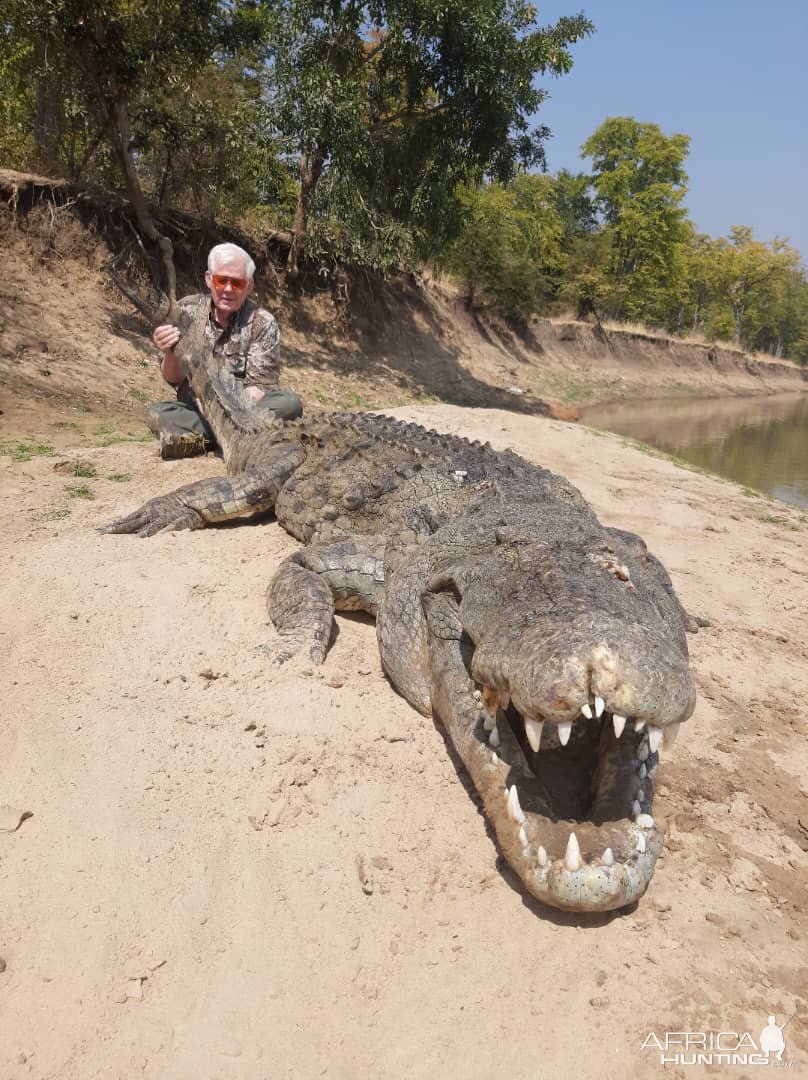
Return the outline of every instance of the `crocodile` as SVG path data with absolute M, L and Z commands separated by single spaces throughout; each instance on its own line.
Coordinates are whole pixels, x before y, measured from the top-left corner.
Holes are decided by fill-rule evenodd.
M 664 825 L 652 815 L 661 744 L 669 745 L 696 705 L 685 631 L 693 628 L 664 568 L 637 535 L 602 525 L 579 491 L 565 479 L 514 454 L 374 413 L 318 414 L 283 424 L 252 412 L 234 378 L 218 370 L 204 345 L 201 317 L 185 317 L 177 350 L 221 448 L 227 476 L 204 479 L 152 500 L 100 531 L 146 536 L 273 512 L 278 523 L 305 546 L 283 561 L 268 588 L 268 608 L 279 637 L 277 663 L 299 653 L 319 665 L 326 658 L 335 610 L 361 610 L 375 617 L 381 664 L 392 685 L 420 713 L 435 718 L 474 783 L 501 851 L 529 893 L 550 906 L 580 912 L 615 910 L 636 902 L 648 886 L 664 841 Z

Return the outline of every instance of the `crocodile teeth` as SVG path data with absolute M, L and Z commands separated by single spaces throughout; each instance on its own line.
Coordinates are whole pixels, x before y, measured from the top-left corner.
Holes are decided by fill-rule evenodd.
M 577 872 L 581 867 L 580 850 L 575 832 L 571 832 L 569 837 L 564 859 L 564 864 L 566 869 L 571 872 Z
M 489 735 L 488 741 L 489 745 L 496 748 L 500 745 L 500 738 L 498 728 L 494 726 Z
M 495 711 L 493 713 L 486 711 L 483 721 L 484 730 L 489 731 L 493 730 L 496 726 L 497 720 L 497 715 Z
M 636 825 L 641 828 L 648 829 L 653 828 L 654 824 L 654 820 L 652 816 L 647 814 L 641 813 L 636 817 L 635 822 Z
M 640 765 L 639 774 L 640 780 L 643 781 L 647 778 L 647 769 L 644 763 Z
M 637 750 L 637 757 L 640 762 L 643 763 L 648 759 L 650 751 L 649 750 L 647 741 L 644 740 Z
M 638 836 L 636 844 L 636 851 L 641 854 L 646 853 L 646 843 L 645 839 L 644 834 L 640 833 Z
M 528 842 L 526 832 L 523 826 L 521 826 L 518 834 L 520 843 L 522 844 L 523 848 L 527 847 Z
M 499 760 L 498 755 L 494 752 L 492 752 L 492 761 L 494 764 L 498 764 Z
M 519 803 L 517 788 L 515 784 L 508 790 L 507 803 L 507 810 L 510 817 L 521 824 L 525 824 L 526 817 Z
M 632 805 L 632 814 L 635 819 L 638 816 L 642 813 L 642 809 L 639 801 L 635 800 Z
M 566 746 L 570 738 L 572 727 L 572 721 L 566 721 L 561 723 L 557 724 L 557 728 L 559 741 L 562 746 Z
M 527 716 L 524 721 L 525 725 L 525 731 L 528 742 L 531 748 L 534 752 L 538 752 L 540 746 L 543 723 Z
M 581 708 L 581 712 L 583 716 L 587 719 L 592 719 L 593 714 L 590 706 L 587 702 Z
M 501 690 L 499 700 L 500 708 L 504 711 L 508 709 L 510 702 L 510 694 Z
M 636 719 L 634 722 L 634 731 L 639 732 L 643 730 L 647 722 L 643 719 Z
M 594 701 L 594 705 L 595 717 L 600 718 L 604 711 L 605 707 L 605 702 L 603 698 L 596 695 Z
M 613 725 L 615 737 L 619 739 L 624 731 L 626 723 L 626 717 L 617 714 L 613 714 Z
M 537 857 L 539 865 L 542 867 L 546 866 L 548 862 L 548 856 L 546 851 L 543 846 L 539 846 L 537 852 Z
M 678 736 L 680 725 L 678 722 L 667 726 L 663 731 L 663 745 L 666 749 L 672 746 L 675 742 Z
M 663 735 L 663 731 L 660 727 L 651 726 L 649 727 L 648 736 L 649 748 L 652 753 L 656 753 L 662 743 Z
M 606 848 L 602 855 L 602 863 L 607 866 L 613 865 L 614 861 L 613 853 L 611 848 Z

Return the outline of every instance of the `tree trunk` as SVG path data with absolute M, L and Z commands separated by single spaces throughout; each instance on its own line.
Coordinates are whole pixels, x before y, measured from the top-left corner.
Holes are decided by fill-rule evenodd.
M 733 317 L 735 325 L 734 336 L 734 343 L 740 346 L 742 333 L 744 316 L 745 305 L 742 303 L 738 304 L 733 304 Z
M 292 239 L 287 259 L 287 270 L 290 278 L 295 279 L 299 274 L 299 262 L 304 246 L 311 200 L 318 181 L 324 169 L 324 158 L 318 153 L 312 158 L 302 153 L 299 164 L 300 189 L 292 226 Z
M 162 318 L 175 323 L 178 314 L 176 295 L 176 275 L 173 257 L 173 246 L 169 238 L 158 231 L 151 216 L 136 170 L 130 148 L 131 138 L 131 128 L 126 100 L 123 92 L 117 91 L 111 103 L 105 103 L 112 145 L 124 178 L 127 194 L 135 215 L 138 227 L 145 237 L 158 246 L 165 275 L 165 290 L 169 303 L 169 309 Z
M 162 206 L 165 202 L 169 179 L 173 170 L 173 157 L 170 143 L 167 148 L 166 159 L 162 172 L 158 194 L 158 204 Z
M 58 140 L 60 125 L 59 109 L 55 99 L 54 87 L 42 78 L 36 80 L 35 101 L 35 108 L 33 124 L 33 138 L 36 166 L 48 177 L 55 176 L 60 173 L 58 158 Z

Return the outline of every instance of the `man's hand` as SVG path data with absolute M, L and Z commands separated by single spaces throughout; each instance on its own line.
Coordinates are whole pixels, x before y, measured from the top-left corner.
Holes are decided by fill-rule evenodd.
M 179 329 L 175 326 L 167 324 L 156 327 L 154 331 L 152 337 L 154 343 L 161 351 L 166 352 L 171 351 L 180 339 L 181 335 Z
M 157 327 L 153 332 L 152 339 L 154 343 L 163 353 L 161 364 L 161 372 L 165 380 L 172 386 L 179 386 L 185 377 L 185 373 L 180 362 L 173 352 L 174 347 L 180 339 L 181 335 L 180 331 L 176 326 L 165 324 Z
M 260 401 L 265 395 L 265 390 L 259 386 L 255 385 L 250 385 L 245 388 L 245 395 L 255 402 Z

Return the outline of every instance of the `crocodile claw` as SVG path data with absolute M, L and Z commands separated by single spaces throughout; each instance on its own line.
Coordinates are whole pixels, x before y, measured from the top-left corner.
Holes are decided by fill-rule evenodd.
M 127 516 L 98 529 L 102 534 L 131 534 L 141 537 L 149 537 L 156 534 L 204 527 L 205 522 L 199 513 L 173 494 L 151 499 L 138 510 Z

